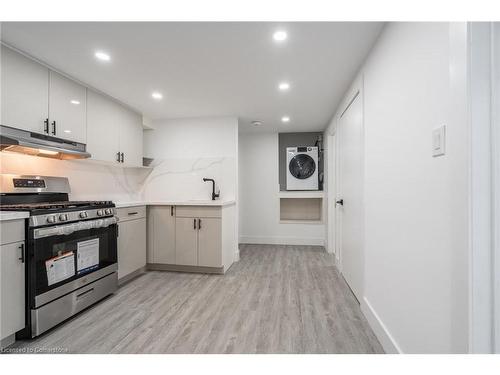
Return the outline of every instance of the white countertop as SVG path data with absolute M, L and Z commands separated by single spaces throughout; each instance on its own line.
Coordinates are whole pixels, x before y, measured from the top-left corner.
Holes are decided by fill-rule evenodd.
M 216 201 L 208 200 L 188 200 L 184 201 L 140 201 L 126 202 L 114 201 L 116 208 L 120 208 L 140 206 L 156 206 L 160 205 L 187 206 L 226 206 L 234 204 L 236 200 L 214 200 Z
M 28 218 L 29 216 L 29 212 L 25 211 L 0 211 L 0 221 L 15 220 Z

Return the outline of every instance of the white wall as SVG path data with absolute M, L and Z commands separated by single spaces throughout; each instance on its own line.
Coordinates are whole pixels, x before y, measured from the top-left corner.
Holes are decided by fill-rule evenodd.
M 469 144 L 467 116 L 466 65 L 466 25 L 442 23 L 396 23 L 387 25 L 369 56 L 357 79 L 364 78 L 365 129 L 365 295 L 360 305 L 386 350 L 409 353 L 466 352 L 468 348 L 468 182 Z M 446 124 L 446 156 L 432 158 L 432 129 Z M 332 133 L 338 112 L 327 132 Z
M 239 145 L 240 227 L 240 243 L 291 244 L 324 245 L 325 239 L 324 224 L 280 224 L 278 157 L 278 133 L 258 133 L 252 134 L 244 133 L 240 134 Z
M 225 117 L 221 118 L 201 118 L 153 121 L 154 130 L 148 130 L 144 132 L 144 150 L 145 156 L 154 158 L 154 170 L 147 178 L 142 191 L 142 195 L 145 200 L 162 200 L 211 199 L 212 183 L 202 181 L 203 177 L 214 178 L 221 193 L 221 199 L 236 199 L 238 172 L 238 119 L 234 117 Z
M 69 178 L 71 190 L 70 199 L 75 200 L 108 200 L 129 202 L 140 200 L 140 190 L 147 175 L 150 171 L 142 169 L 133 169 L 116 166 L 99 164 L 88 160 L 82 160 L 66 161 L 25 155 L 16 153 L 2 152 L 0 156 L 0 173 L 22 174 L 29 175 L 61 176 Z

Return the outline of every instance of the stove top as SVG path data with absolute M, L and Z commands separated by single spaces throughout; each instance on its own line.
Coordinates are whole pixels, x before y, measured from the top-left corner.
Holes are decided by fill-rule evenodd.
M 0 174 L 0 210 L 7 211 L 26 211 L 30 212 L 29 226 L 33 227 L 65 224 L 77 221 L 99 219 L 111 217 L 116 213 L 115 206 L 112 201 L 69 201 L 69 179 L 62 177 L 35 176 Z
M 0 204 L 0 210 L 19 211 L 51 210 L 56 211 L 60 211 L 68 209 L 90 209 L 100 207 L 112 207 L 115 205 L 110 201 L 59 201 L 55 202 L 39 202 L 35 203 L 15 204 Z

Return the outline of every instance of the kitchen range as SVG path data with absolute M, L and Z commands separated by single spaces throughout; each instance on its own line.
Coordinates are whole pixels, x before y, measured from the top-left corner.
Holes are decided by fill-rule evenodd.
M 26 305 L 25 329 L 17 333 L 17 338 L 34 338 L 116 291 L 117 287 L 117 242 L 118 230 L 115 206 L 112 201 L 69 201 L 70 188 L 68 178 L 61 177 L 24 176 L 0 174 L 0 211 L 22 211 L 30 213 L 25 226 L 25 247 L 21 246 L 20 258 L 25 264 Z

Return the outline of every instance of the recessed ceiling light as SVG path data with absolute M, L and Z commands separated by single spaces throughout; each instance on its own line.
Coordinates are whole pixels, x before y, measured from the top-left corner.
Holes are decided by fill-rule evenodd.
M 71 100 L 70 103 L 75 105 L 79 105 L 80 103 L 80 101 L 76 100 Z
M 110 55 L 106 53 L 101 51 L 97 51 L 96 53 L 95 51 L 95 57 L 100 60 L 103 61 L 110 61 Z
M 290 117 L 286 116 L 283 116 L 281 119 L 281 120 L 283 123 L 287 123 L 290 122 Z
M 153 92 L 151 95 L 153 99 L 157 100 L 161 100 L 163 97 L 163 95 L 159 92 Z
M 281 30 L 274 32 L 273 37 L 273 39 L 277 42 L 281 42 L 287 39 L 287 34 L 285 31 Z
M 259 126 L 263 125 L 263 122 L 259 120 L 254 120 L 256 121 L 252 121 L 251 124 L 254 126 Z
M 287 82 L 281 82 L 278 87 L 280 91 L 285 91 L 289 90 L 290 86 L 291 85 Z

